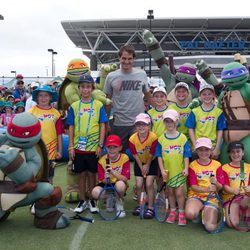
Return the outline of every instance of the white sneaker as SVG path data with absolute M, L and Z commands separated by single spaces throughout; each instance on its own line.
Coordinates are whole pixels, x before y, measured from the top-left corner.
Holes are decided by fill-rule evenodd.
M 97 213 L 98 211 L 98 207 L 97 209 L 95 200 L 89 200 L 89 202 L 88 206 L 91 213 Z
M 88 208 L 88 201 L 80 201 L 77 206 L 74 210 L 75 213 L 81 213 Z
M 126 216 L 126 212 L 125 212 L 122 200 L 118 200 L 116 203 L 116 206 L 117 214 L 119 214 L 118 217 L 120 218 L 124 218 Z

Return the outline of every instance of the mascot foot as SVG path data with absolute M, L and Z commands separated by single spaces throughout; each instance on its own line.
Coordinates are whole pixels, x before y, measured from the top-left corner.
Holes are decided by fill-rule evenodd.
M 1 211 L 0 209 L 0 222 L 2 222 L 6 220 L 10 214 L 10 212 L 8 211 Z
M 70 220 L 68 216 L 64 214 L 57 210 L 52 212 L 51 212 L 42 217 L 37 217 L 39 216 L 35 215 L 34 220 L 34 225 L 39 228 L 44 229 L 60 229 L 65 228 L 70 225 Z

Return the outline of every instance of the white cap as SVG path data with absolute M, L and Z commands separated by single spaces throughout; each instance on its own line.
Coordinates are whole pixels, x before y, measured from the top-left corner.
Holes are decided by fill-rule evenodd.
M 163 87 L 158 87 L 153 90 L 153 95 L 157 92 L 161 92 L 165 94 L 167 97 L 167 93 L 165 88 Z
M 31 88 L 35 87 L 39 87 L 39 83 L 37 82 L 32 82 L 30 85 Z
M 175 89 L 175 90 L 180 87 L 182 87 L 188 90 L 189 92 L 189 87 L 187 83 L 183 82 L 180 82 L 176 84 Z
M 214 93 L 214 89 L 213 85 L 209 84 L 204 84 L 200 86 L 200 88 L 199 92 L 200 94 L 203 90 L 208 89 L 212 90 Z

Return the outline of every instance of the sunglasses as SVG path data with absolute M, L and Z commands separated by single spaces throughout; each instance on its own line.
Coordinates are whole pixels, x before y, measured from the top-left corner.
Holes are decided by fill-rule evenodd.
M 18 82 L 17 85 L 23 85 L 25 83 L 23 82 Z

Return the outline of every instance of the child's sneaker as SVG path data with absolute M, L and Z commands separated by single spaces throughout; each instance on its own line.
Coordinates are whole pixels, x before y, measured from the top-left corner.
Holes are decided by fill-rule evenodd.
M 175 221 L 177 217 L 177 212 L 172 210 L 171 212 L 170 210 L 170 213 L 166 221 L 168 223 L 173 224 Z
M 88 201 L 80 201 L 77 206 L 74 210 L 75 213 L 81 213 L 88 208 Z
M 154 218 L 154 210 L 153 210 L 149 208 L 145 211 L 145 212 L 143 216 L 144 219 L 150 219 Z
M 116 206 L 117 214 L 119 214 L 118 217 L 120 218 L 124 218 L 126 215 L 123 204 L 124 203 L 120 200 L 119 199 L 116 203 Z
M 97 213 L 98 211 L 98 207 L 97 209 L 95 200 L 91 199 L 90 201 L 89 199 L 89 204 L 88 205 L 91 213 Z
M 140 206 L 138 206 L 135 208 L 134 209 L 132 213 L 134 216 L 139 216 L 140 214 Z
M 184 212 L 180 212 L 179 214 L 178 225 L 181 226 L 186 226 L 186 222 L 185 213 Z

